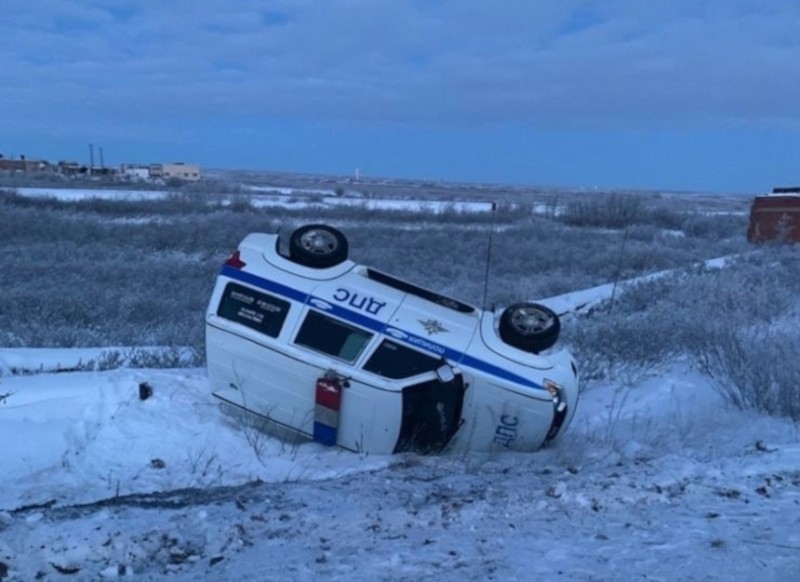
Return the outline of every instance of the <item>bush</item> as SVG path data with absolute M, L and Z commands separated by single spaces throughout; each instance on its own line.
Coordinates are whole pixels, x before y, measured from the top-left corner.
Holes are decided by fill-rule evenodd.
M 780 326 L 762 325 L 739 329 L 729 325 L 718 329 L 703 348 L 697 351 L 697 359 L 700 369 L 711 378 L 720 394 L 730 403 L 737 407 L 800 420 L 800 327 L 800 317 L 795 316 L 782 321 Z
M 568 202 L 559 218 L 563 222 L 570 225 L 584 227 L 623 228 L 637 221 L 643 212 L 642 198 L 638 196 L 619 194 L 602 194 Z
M 609 304 L 605 303 L 588 316 L 573 319 L 570 325 L 564 325 L 563 339 L 569 344 L 580 370 L 581 392 L 596 382 L 610 379 L 621 385 L 632 385 L 660 368 L 662 364 L 679 356 L 685 351 L 678 338 L 682 317 L 673 310 L 649 308 L 635 314 L 622 309 L 609 311 Z
M 765 248 L 756 254 L 734 261 L 724 269 L 691 269 L 625 287 L 613 309 L 606 305 L 565 327 L 564 339 L 570 343 L 581 368 L 583 388 L 599 380 L 634 381 L 676 358 L 689 357 L 709 377 L 720 394 L 734 406 L 800 419 L 800 268 L 800 256 L 790 248 Z
M 685 219 L 681 227 L 685 234 L 689 236 L 714 239 L 719 240 L 728 239 L 734 237 L 741 237 L 747 230 L 748 219 L 745 215 L 727 214 L 717 214 L 713 215 L 699 214 L 689 214 Z

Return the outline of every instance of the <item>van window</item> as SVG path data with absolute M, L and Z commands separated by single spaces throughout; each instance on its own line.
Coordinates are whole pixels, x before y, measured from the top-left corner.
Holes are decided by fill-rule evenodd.
M 289 302 L 243 286 L 235 283 L 228 283 L 223 294 L 218 308 L 217 315 L 226 319 L 239 323 L 271 337 L 278 337 L 287 315 L 290 306 Z
M 354 327 L 310 309 L 295 340 L 296 344 L 308 347 L 314 350 L 351 362 L 355 361 L 368 341 L 372 338 L 373 334 Z
M 390 340 L 384 340 L 365 364 L 363 369 L 391 379 L 398 379 L 411 377 L 421 373 L 435 370 L 442 363 L 438 359 L 401 345 Z

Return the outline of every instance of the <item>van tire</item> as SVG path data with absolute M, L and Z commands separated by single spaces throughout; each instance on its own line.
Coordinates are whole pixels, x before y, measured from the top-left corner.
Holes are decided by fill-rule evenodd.
M 344 262 L 348 257 L 348 243 L 346 238 L 339 230 L 329 226 L 320 224 L 310 224 L 298 228 L 290 235 L 289 246 L 289 255 L 291 260 L 302 265 L 314 268 L 327 268 Z
M 499 333 L 502 340 L 507 344 L 531 353 L 538 353 L 552 347 L 557 341 L 560 331 L 560 319 L 556 313 L 544 305 L 533 303 L 518 303 L 510 306 L 503 311 L 499 324 Z

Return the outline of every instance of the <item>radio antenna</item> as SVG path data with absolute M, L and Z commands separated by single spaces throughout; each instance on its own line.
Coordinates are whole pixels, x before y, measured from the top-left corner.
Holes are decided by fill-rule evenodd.
M 619 280 L 621 276 L 622 268 L 622 264 L 624 256 L 625 248 L 629 233 L 629 226 L 626 226 L 620 250 L 616 273 L 613 285 L 608 311 L 610 312 L 613 308 L 616 291 Z
M 489 237 L 488 241 L 486 262 L 484 282 L 484 286 L 482 304 L 482 308 L 486 309 L 486 305 L 488 289 L 489 278 L 493 239 L 496 211 L 496 202 L 492 200 L 491 216 Z

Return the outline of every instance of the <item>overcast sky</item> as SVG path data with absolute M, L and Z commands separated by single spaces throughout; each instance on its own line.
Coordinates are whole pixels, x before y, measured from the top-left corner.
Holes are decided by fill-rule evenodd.
M 245 0 L 4 0 L 0 31 L 0 153 L 55 160 L 65 158 L 89 163 L 89 142 L 103 148 L 106 165 L 124 162 L 183 161 L 216 167 L 351 174 L 359 167 L 363 175 L 579 187 L 612 187 L 753 192 L 800 181 L 800 6 L 796 0 Z

